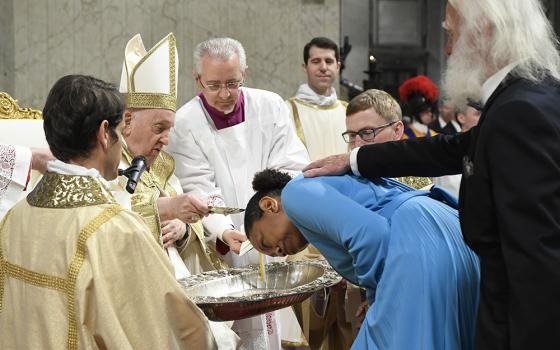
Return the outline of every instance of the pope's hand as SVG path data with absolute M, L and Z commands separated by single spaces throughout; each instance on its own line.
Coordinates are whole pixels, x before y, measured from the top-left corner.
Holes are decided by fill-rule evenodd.
M 313 162 L 306 166 L 303 170 L 303 175 L 306 177 L 313 177 L 329 175 L 341 175 L 346 173 L 350 171 L 350 153 L 345 153 L 347 154 L 342 154 L 330 156 Z
M 175 242 L 181 240 L 185 235 L 187 228 L 186 224 L 181 221 L 177 219 L 172 219 L 174 220 L 162 221 L 161 224 L 162 239 L 165 248 L 172 246 Z
M 162 197 L 158 199 L 158 210 L 162 221 L 167 220 L 178 219 L 185 223 L 195 223 L 209 214 L 209 208 L 204 202 L 194 196 L 186 194 L 182 194 L 175 197 Z
M 229 246 L 230 250 L 236 253 L 237 254 L 239 254 L 241 246 L 242 243 L 247 240 L 247 239 L 246 235 L 237 230 L 231 229 L 227 229 L 229 230 L 224 231 L 222 237 L 224 242 Z

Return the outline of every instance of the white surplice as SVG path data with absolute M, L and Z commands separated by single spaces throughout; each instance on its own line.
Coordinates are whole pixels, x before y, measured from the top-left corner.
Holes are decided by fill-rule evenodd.
M 169 145 L 167 149 L 173 156 L 176 162 L 176 172 L 185 193 L 194 193 L 223 199 L 223 206 L 244 208 L 254 193 L 251 184 L 254 174 L 266 168 L 280 169 L 294 174 L 302 170 L 309 162 L 307 151 L 297 136 L 290 119 L 288 109 L 281 97 L 274 93 L 258 89 L 242 88 L 244 99 L 245 122 L 218 131 L 199 97 L 195 97 L 177 111 L 175 125 L 171 132 Z M 280 349 L 280 340 L 273 312 L 263 315 L 234 322 L 234 327 L 244 343 L 243 348 L 252 349 Z M 221 239 L 224 231 L 231 228 L 242 229 L 243 214 L 226 216 L 213 214 L 204 219 L 203 224 L 212 237 Z M 234 267 L 258 264 L 258 252 L 253 250 L 241 257 L 230 252 L 225 258 Z M 275 260 L 270 257 L 265 257 L 267 263 Z
M 31 164 L 31 152 L 29 148 L 15 145 L 0 144 L 0 220 L 4 217 L 8 210 L 26 194 L 24 191 L 27 185 L 29 172 Z

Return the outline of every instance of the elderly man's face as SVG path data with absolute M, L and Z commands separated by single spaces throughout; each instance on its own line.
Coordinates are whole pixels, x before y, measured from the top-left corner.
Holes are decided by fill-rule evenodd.
M 201 59 L 202 72 L 196 77 L 198 85 L 207 101 L 211 106 L 222 112 L 227 113 L 232 112 L 239 97 L 239 86 L 243 81 L 244 75 L 241 69 L 238 54 L 233 54 L 229 59 L 225 60 L 217 58 L 212 58 L 206 55 Z
M 460 33 L 459 29 L 460 21 L 460 17 L 458 13 L 454 7 L 449 3 L 447 3 L 446 10 L 444 25 L 447 35 L 447 42 L 445 48 L 445 53 L 449 56 L 453 53 L 453 48 L 457 42 L 459 38 Z
M 127 110 L 125 113 L 125 128 L 123 132 L 124 137 L 129 150 L 135 156 L 142 155 L 146 157 L 148 167 L 152 165 L 164 146 L 168 145 L 170 129 L 174 126 L 175 112 L 165 109 L 139 109 L 131 111 Z

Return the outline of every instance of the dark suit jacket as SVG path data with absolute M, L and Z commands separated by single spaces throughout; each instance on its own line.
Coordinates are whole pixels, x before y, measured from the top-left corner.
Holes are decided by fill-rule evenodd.
M 436 119 L 430 123 L 428 125 L 429 128 L 435 131 L 440 134 L 446 134 L 450 135 L 458 133 L 457 132 L 453 125 L 451 123 L 447 123 L 443 128 L 441 127 L 439 122 L 439 118 L 436 117 Z
M 429 128 L 435 131 L 440 134 L 444 133 L 443 130 L 447 125 L 446 124 L 443 128 L 440 126 L 439 119 L 436 115 L 435 118 L 432 122 L 431 121 L 428 125 Z
M 537 85 L 523 79 L 508 77 L 496 90 L 484 107 L 478 126 L 465 133 L 416 139 L 362 147 L 358 153 L 358 167 L 361 174 L 369 179 L 384 176 L 396 177 L 408 175 L 423 176 L 438 176 L 463 172 L 463 177 L 460 190 L 460 219 L 464 237 L 469 246 L 479 255 L 481 264 L 481 293 L 476 338 L 477 349 L 560 349 L 560 86 L 550 78 Z

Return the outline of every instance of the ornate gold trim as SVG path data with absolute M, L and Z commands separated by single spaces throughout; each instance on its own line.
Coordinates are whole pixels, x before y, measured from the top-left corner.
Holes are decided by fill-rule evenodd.
M 78 336 L 75 299 L 75 289 L 77 277 L 85 259 L 86 253 L 85 245 L 90 236 L 95 232 L 105 223 L 121 212 L 124 208 L 117 204 L 115 204 L 106 209 L 85 226 L 80 233 L 78 240 L 76 252 L 70 264 L 67 277 L 68 309 L 69 320 L 68 339 L 68 349 L 77 349 L 77 342 Z
M 170 71 L 170 95 L 175 97 L 175 100 L 177 96 L 176 87 L 176 39 L 173 33 L 169 33 L 169 49 Z
M 394 180 L 398 181 L 404 184 L 417 190 L 421 189 L 425 187 L 433 184 L 432 180 L 430 178 L 426 177 L 421 177 L 410 176 L 406 177 L 402 177 L 394 178 Z
M 8 93 L 4 92 L 0 92 L 0 119 L 39 119 L 43 119 L 42 113 L 40 111 L 29 108 L 21 108 L 18 103 L 18 100 L 11 97 Z
M 0 230 L 0 311 L 2 310 L 2 306 L 5 278 L 10 277 L 20 280 L 26 283 L 45 288 L 53 289 L 66 294 L 67 301 L 68 323 L 67 343 L 68 349 L 73 350 L 78 349 L 78 330 L 76 313 L 75 296 L 76 283 L 77 277 L 85 259 L 86 254 L 86 250 L 85 246 L 88 239 L 94 233 L 105 223 L 124 210 L 119 204 L 114 204 L 104 210 L 97 216 L 93 219 L 80 231 L 75 253 L 71 261 L 67 274 L 67 278 L 59 277 L 32 271 L 4 260 L 1 242 L 2 230 Z
M 102 185 L 98 179 L 90 176 L 84 176 L 64 175 L 47 172 L 33 190 L 27 197 L 27 202 L 32 206 L 46 208 L 72 208 L 105 204 L 111 204 L 116 202 L 111 193 Z
M 126 103 L 126 108 L 149 108 L 168 109 L 174 112 L 176 111 L 176 98 L 170 95 L 155 93 L 125 93 Z
M 292 107 L 293 113 L 293 118 L 296 129 L 296 132 L 300 140 L 301 140 L 305 147 L 307 147 L 305 139 L 305 136 L 302 125 L 299 115 L 298 109 L 295 100 L 297 99 L 293 98 L 291 98 L 288 100 Z

